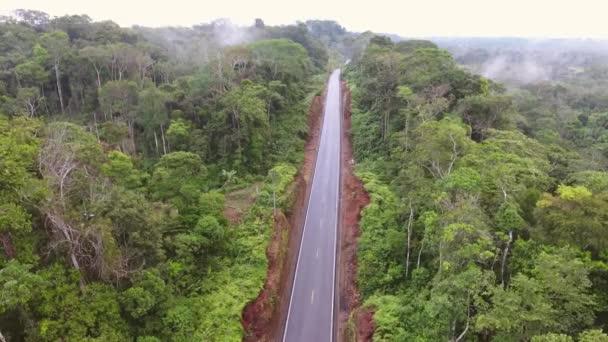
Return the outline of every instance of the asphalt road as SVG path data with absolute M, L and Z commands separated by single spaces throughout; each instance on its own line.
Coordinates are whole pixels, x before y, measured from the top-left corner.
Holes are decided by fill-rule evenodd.
M 287 320 L 282 341 L 291 342 L 317 342 L 334 341 L 334 310 L 338 213 L 340 174 L 340 144 L 341 140 L 340 107 L 340 70 L 336 69 L 329 78 L 323 125 L 303 233 L 298 256 L 295 276 L 291 295 Z

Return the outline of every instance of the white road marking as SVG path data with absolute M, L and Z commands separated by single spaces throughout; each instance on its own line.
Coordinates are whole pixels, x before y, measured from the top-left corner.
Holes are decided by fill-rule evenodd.
M 311 304 L 315 303 L 314 302 L 314 290 L 313 288 L 311 295 Z
M 283 342 L 286 342 L 286 339 L 289 326 L 291 310 L 293 302 L 293 298 L 298 277 L 299 262 L 301 258 L 303 242 L 306 231 L 308 216 L 310 208 L 310 199 L 306 211 L 303 233 L 300 242 L 300 246 L 296 263 L 296 267 L 294 279 L 292 286 L 285 328 L 283 335 Z M 336 265 L 336 254 L 338 231 L 337 232 L 338 220 L 337 212 L 339 203 L 339 199 L 335 202 L 336 213 L 335 232 L 333 248 L 334 255 L 333 272 L 331 313 L 330 336 L 330 342 L 334 340 L 333 330 L 334 330 L 335 311 L 334 307 L 335 301 Z M 325 121 L 327 118 L 327 109 L 326 107 L 323 118 L 323 126 L 316 158 L 317 160 L 319 157 L 319 151 L 326 136 L 329 129 Z M 318 164 L 313 171 L 311 189 L 311 197 L 315 187 L 315 180 L 320 181 L 315 178 Z M 339 122 L 338 131 L 341 143 L 341 123 L 342 115 L 339 104 L 338 108 Z M 341 95 L 341 91 L 339 83 L 339 77 L 340 71 L 339 69 L 333 74 L 337 74 L 338 82 L 338 86 L 337 90 L 339 99 Z M 335 194 L 339 194 L 340 182 L 340 167 L 337 167 L 338 179 L 336 187 L 339 191 Z M 314 301 L 314 289 L 311 294 L 311 305 Z M 341 147 L 339 142 L 338 148 L 339 154 L 339 159 L 341 156 Z M 325 155 L 329 153 L 325 148 Z M 321 229 L 324 223 L 321 221 Z M 322 200 L 325 199 L 322 195 Z M 322 202 L 323 206 L 326 204 Z
M 336 273 L 336 264 L 338 235 L 339 219 L 339 207 L 341 179 L 341 162 L 339 160 L 337 171 L 338 180 L 336 186 L 336 193 L 337 199 L 335 205 L 336 220 L 335 223 L 335 234 L 333 246 L 334 259 L 333 262 L 332 289 L 331 321 L 330 330 L 330 342 L 333 342 L 334 338 L 334 334 L 333 333 L 335 320 L 334 313 L 335 295 Z M 342 114 L 341 107 L 342 109 L 341 100 L 342 98 L 340 84 L 340 71 L 338 68 L 338 95 L 339 99 L 338 106 L 338 113 L 339 117 L 338 126 L 339 139 L 338 146 L 338 158 L 340 160 L 342 151 L 341 149 L 342 135 Z
M 317 248 L 316 251 L 316 259 L 320 258 L 319 257 L 319 248 Z

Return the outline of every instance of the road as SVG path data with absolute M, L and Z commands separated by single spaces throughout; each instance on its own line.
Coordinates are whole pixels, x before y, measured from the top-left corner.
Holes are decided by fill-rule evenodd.
M 285 329 L 283 337 L 283 342 L 322 342 L 334 340 L 334 303 L 335 295 L 336 259 L 340 173 L 341 114 L 340 109 L 340 70 L 336 69 L 329 78 L 322 129 L 302 238 L 299 251 Z

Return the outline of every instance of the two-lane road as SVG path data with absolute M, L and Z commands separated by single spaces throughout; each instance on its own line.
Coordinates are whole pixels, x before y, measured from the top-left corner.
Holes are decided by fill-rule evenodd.
M 311 190 L 297 262 L 285 329 L 283 337 L 283 342 L 330 342 L 334 340 L 334 312 L 336 265 L 340 172 L 341 112 L 340 99 L 340 69 L 332 73 L 329 80 L 321 135 Z

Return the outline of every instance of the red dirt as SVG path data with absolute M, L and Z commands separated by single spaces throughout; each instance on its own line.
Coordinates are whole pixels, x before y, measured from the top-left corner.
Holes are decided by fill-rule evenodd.
M 272 325 L 273 316 L 276 311 L 274 298 L 280 286 L 281 268 L 280 262 L 284 259 L 285 250 L 281 247 L 284 237 L 284 232 L 289 230 L 289 222 L 283 213 L 279 211 L 274 215 L 274 230 L 272 238 L 267 248 L 266 253 L 269 263 L 264 287 L 258 296 L 255 301 L 249 303 L 242 312 L 242 322 L 248 334 L 242 341 L 271 341 L 268 338 L 269 329 Z
M 242 213 L 237 208 L 233 207 L 225 207 L 223 215 L 233 224 L 237 224 L 240 221 L 242 217 Z
M 244 216 L 255 202 L 258 189 L 262 186 L 262 182 L 257 182 L 248 187 L 236 190 L 226 193 L 225 200 L 224 216 L 234 225 L 241 223 Z
M 276 213 L 273 236 L 266 252 L 269 263 L 266 280 L 263 288 L 257 298 L 245 307 L 242 314 L 242 323 L 247 333 L 243 340 L 246 342 L 261 341 L 265 342 L 282 340 L 282 328 L 285 322 L 290 298 L 298 250 L 304 224 L 306 208 L 310 194 L 311 182 L 315 164 L 319 141 L 323 110 L 324 97 L 315 96 L 308 111 L 309 134 L 305 147 L 304 159 L 294 182 L 295 199 L 291 210 L 285 215 L 281 213 Z
M 339 281 L 340 295 L 339 301 L 340 305 L 338 337 L 338 341 L 370 341 L 373 334 L 373 311 L 366 309 L 357 309 L 360 305 L 360 295 L 357 288 L 357 242 L 360 235 L 359 223 L 361 210 L 369 203 L 369 197 L 363 186 L 362 182 L 355 176 L 351 137 L 351 93 L 345 82 L 342 82 L 343 130 L 341 154 L 342 174 L 342 180 L 340 215 L 341 216 L 340 229 Z M 348 324 L 352 316 L 357 331 L 348 331 Z
M 368 307 L 369 308 L 360 308 L 353 312 L 353 317 L 356 323 L 356 342 L 371 342 L 375 328 L 375 325 L 373 319 L 374 312 L 373 309 Z

